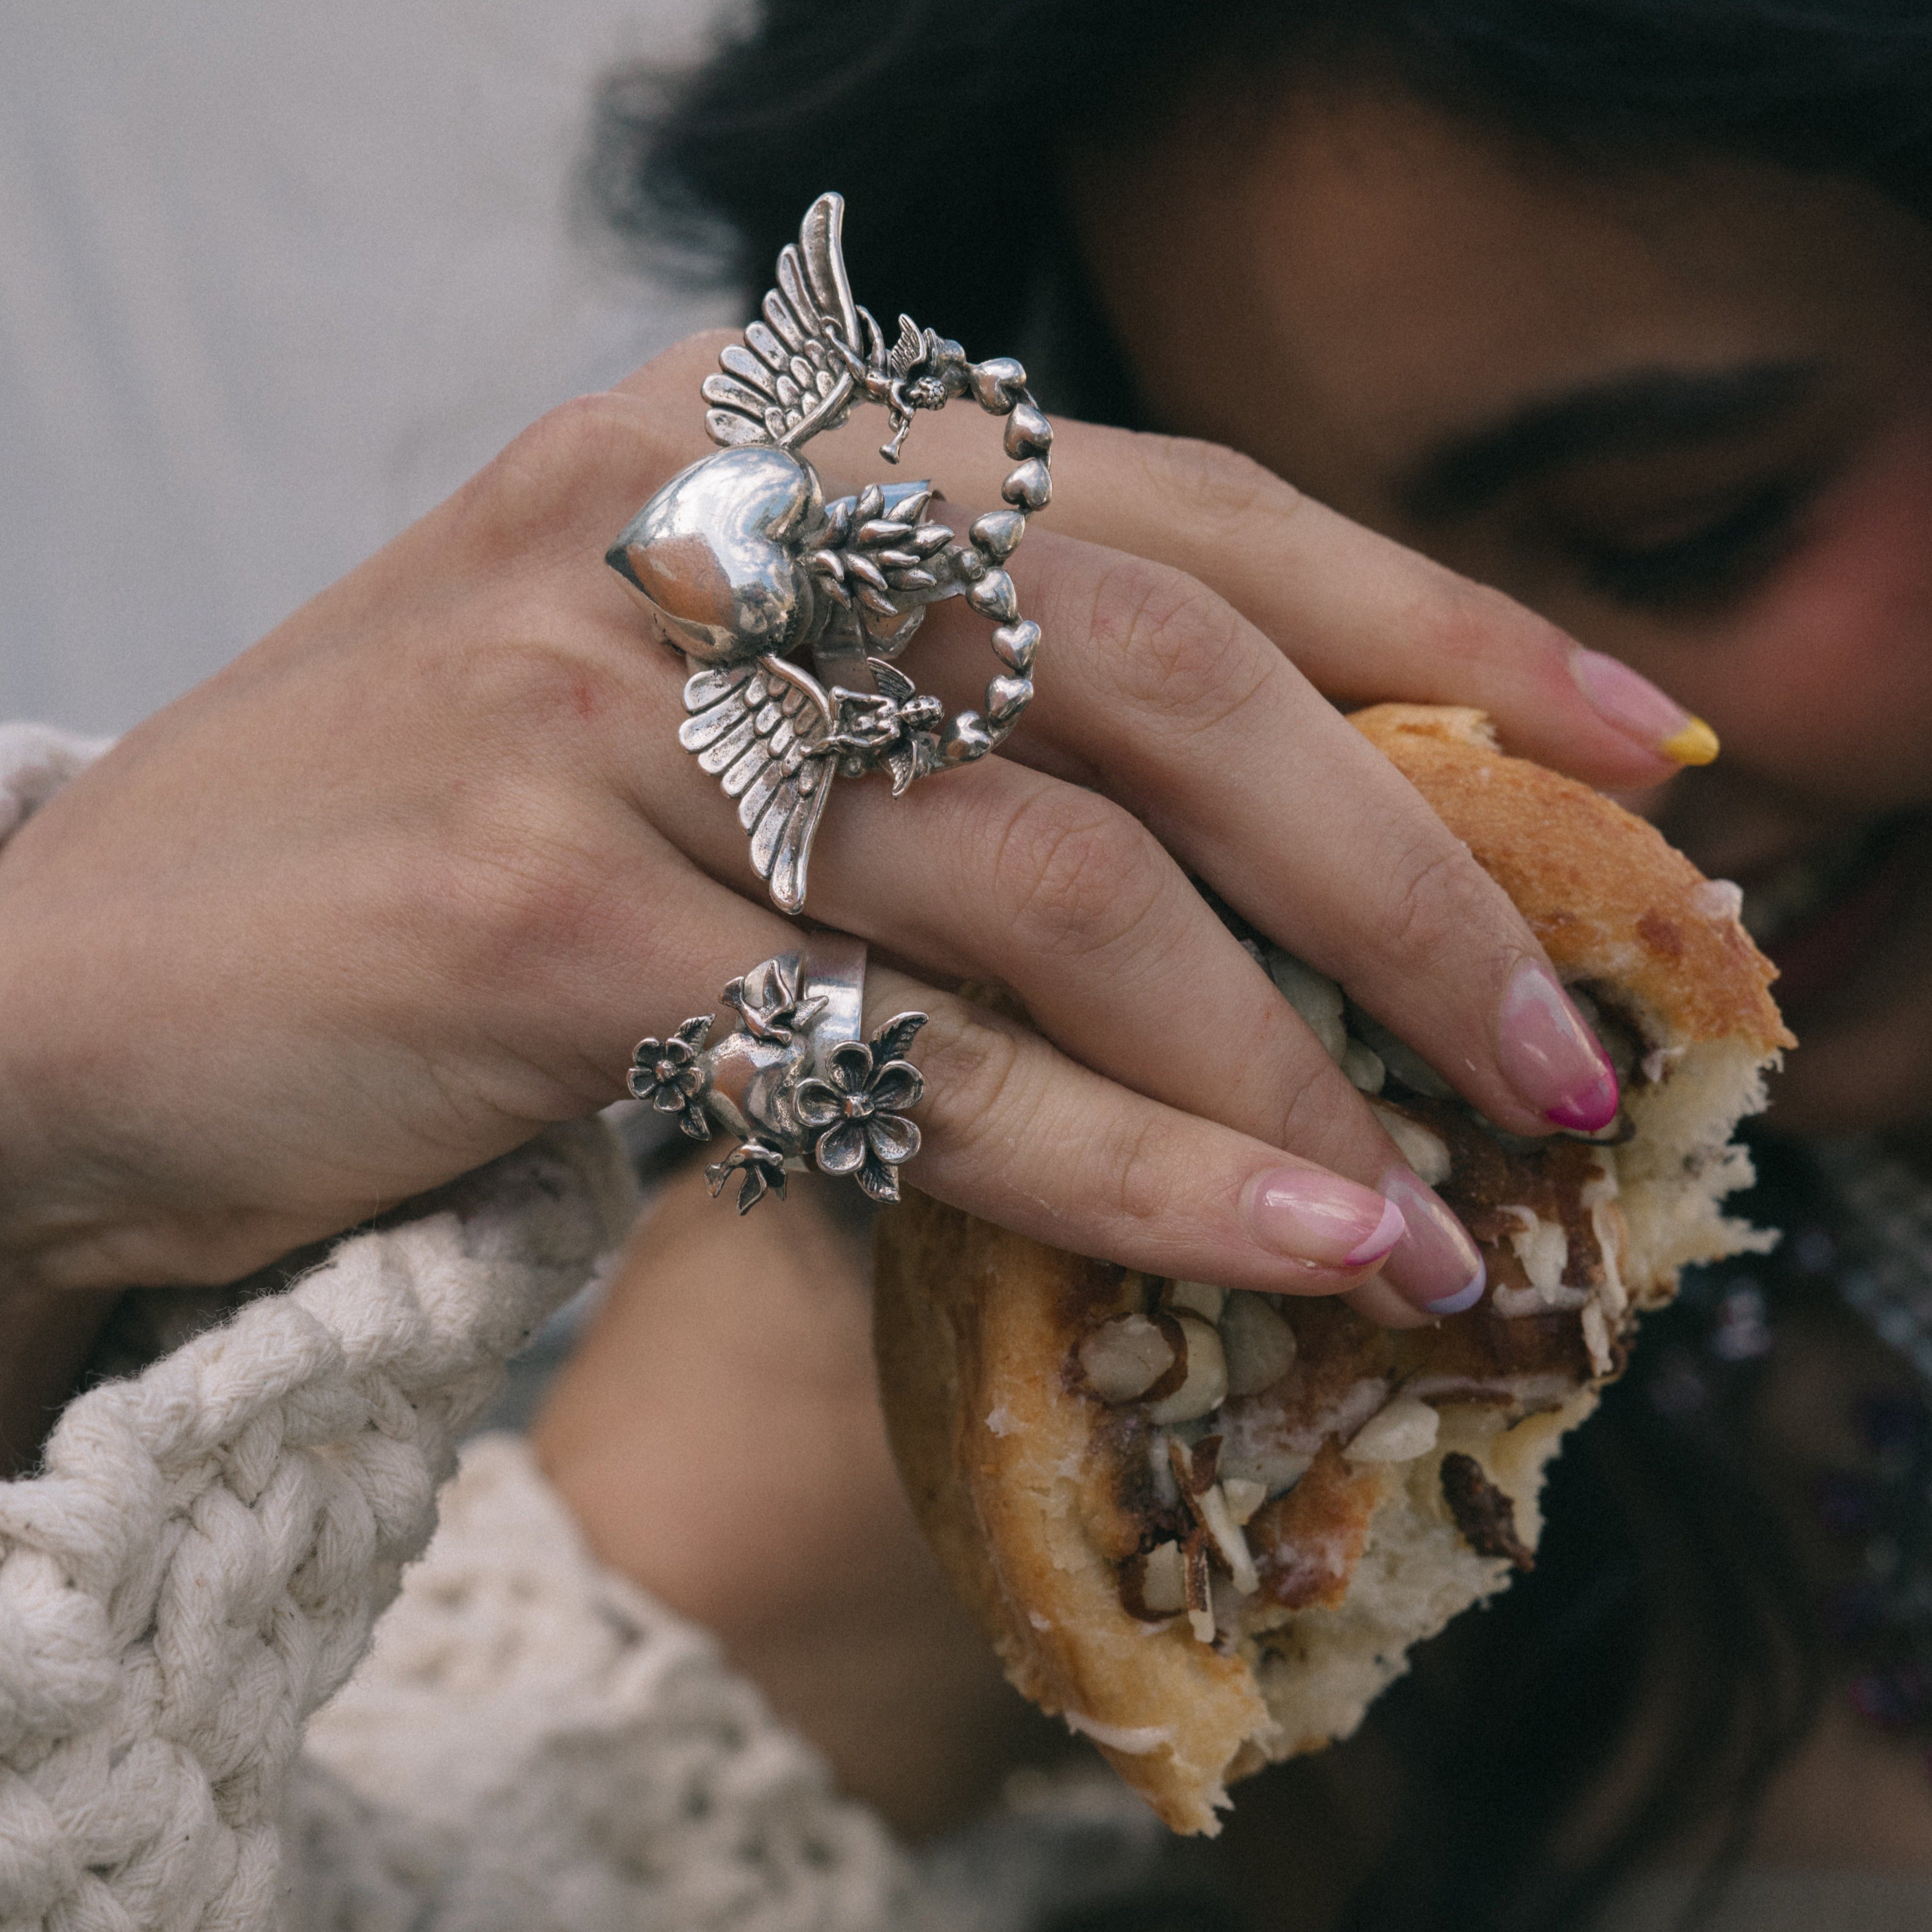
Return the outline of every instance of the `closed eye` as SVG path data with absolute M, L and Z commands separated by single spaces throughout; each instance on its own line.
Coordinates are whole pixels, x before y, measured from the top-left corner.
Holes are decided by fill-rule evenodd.
M 1745 592 L 1788 552 L 1798 514 L 1817 491 L 1820 477 L 1787 476 L 1773 479 L 1724 508 L 1664 539 L 1640 542 L 1611 538 L 1573 527 L 1558 540 L 1573 554 L 1591 589 L 1620 603 L 1640 608 L 1676 608 L 1720 603 Z

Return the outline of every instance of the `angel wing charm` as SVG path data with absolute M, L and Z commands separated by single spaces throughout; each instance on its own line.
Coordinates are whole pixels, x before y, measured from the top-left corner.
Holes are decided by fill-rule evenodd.
M 748 326 L 742 345 L 734 344 L 720 354 L 721 373 L 705 378 L 700 393 L 713 406 L 706 413 L 706 427 L 713 440 L 727 447 L 762 442 L 788 449 L 847 420 L 856 386 L 854 367 L 861 341 L 860 315 L 853 299 L 842 255 L 843 198 L 826 194 L 812 204 L 802 226 L 800 242 L 782 250 L 777 268 L 778 285 L 766 292 L 761 308 L 763 319 Z
M 686 681 L 682 697 L 688 716 L 678 733 L 681 745 L 697 755 L 700 770 L 719 778 L 725 795 L 736 800 L 739 820 L 751 838 L 751 862 L 778 909 L 788 914 L 801 910 L 805 901 L 810 848 L 833 776 L 834 752 L 827 746 L 835 722 L 827 696 L 808 675 L 782 659 L 766 656 L 755 663 L 700 670 Z
M 916 778 L 984 756 L 1003 740 L 1029 700 L 1039 627 L 1022 619 L 1006 562 L 1030 516 L 1049 502 L 1052 428 L 1024 388 L 1024 370 L 1008 358 L 970 364 L 960 346 L 904 316 L 890 350 L 874 318 L 854 301 L 842 254 L 843 199 L 828 194 L 813 203 L 754 320 L 702 385 L 706 430 L 721 450 L 674 477 L 637 513 L 606 558 L 650 613 L 660 634 L 693 662 L 680 740 L 736 801 L 756 872 L 782 911 L 802 910 L 812 840 L 833 778 L 887 772 L 896 797 Z M 886 408 L 894 432 L 880 453 L 895 463 L 916 413 L 968 396 L 1006 422 L 1006 508 L 978 518 L 963 538 L 928 514 L 931 483 L 874 484 L 831 503 L 800 448 L 814 435 L 840 426 L 862 400 Z M 932 603 L 958 596 L 992 623 L 1001 670 L 987 686 L 984 712 L 964 709 L 952 716 L 892 665 Z

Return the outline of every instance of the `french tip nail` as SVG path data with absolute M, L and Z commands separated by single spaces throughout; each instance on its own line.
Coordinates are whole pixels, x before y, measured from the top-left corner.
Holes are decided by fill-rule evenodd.
M 1572 676 L 1588 702 L 1606 722 L 1653 754 L 1682 766 L 1706 764 L 1718 755 L 1718 740 L 1708 724 L 1687 710 L 1642 674 L 1613 656 L 1578 645 L 1572 649 L 1568 662 Z
M 1620 1104 L 1620 1090 L 1613 1071 L 1606 1066 L 1598 1082 L 1583 1094 L 1568 1099 L 1546 1110 L 1544 1117 L 1559 1128 L 1594 1133 L 1610 1125 L 1616 1117 Z
M 1658 748 L 1664 754 L 1682 766 L 1702 766 L 1712 762 L 1720 754 L 1720 740 L 1709 724 L 1692 714 L 1681 728 L 1660 742 Z
M 1606 1108 L 1567 1106 L 1550 1109 L 1544 1117 L 1557 1127 L 1574 1132 L 1595 1134 L 1610 1125 L 1616 1118 L 1617 1107 L 1614 1102 Z
M 1365 1267 L 1384 1258 L 1400 1241 L 1407 1232 L 1407 1222 L 1400 1208 L 1393 1199 L 1385 1199 L 1382 1216 L 1374 1232 L 1342 1258 L 1342 1266 L 1347 1268 Z
M 1461 1290 L 1454 1294 L 1424 1304 L 1426 1311 L 1432 1316 L 1445 1317 L 1464 1312 L 1479 1302 L 1486 1286 L 1486 1270 L 1479 1258 L 1474 1277 Z

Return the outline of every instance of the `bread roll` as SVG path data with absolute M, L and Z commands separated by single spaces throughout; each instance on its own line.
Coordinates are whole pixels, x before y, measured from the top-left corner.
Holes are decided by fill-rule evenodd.
M 1392 759 L 1516 902 L 1618 1063 L 1625 1102 L 1613 1144 L 1500 1137 L 1364 1016 L 1336 1027 L 1334 990 L 1292 962 L 1258 950 L 1360 1086 L 1372 1086 L 1400 1144 L 1483 1244 L 1491 1287 L 1477 1308 L 1424 1330 L 1386 1332 L 1331 1300 L 1244 1295 L 1156 1280 L 1045 1246 L 916 1195 L 878 1222 L 876 1341 L 885 1409 L 899 1467 L 925 1532 L 1023 1694 L 1091 1740 L 1174 1830 L 1212 1834 L 1232 1782 L 1268 1763 L 1348 1735 L 1416 1644 L 1532 1562 L 1544 1466 L 1622 1365 L 1640 1312 L 1670 1299 L 1682 1267 L 1769 1244 L 1720 1207 L 1750 1174 L 1732 1128 L 1763 1102 L 1763 1075 L 1791 1042 L 1767 990 L 1773 972 L 1737 923 L 1736 888 L 1707 881 L 1650 827 L 1582 784 L 1499 752 L 1480 712 L 1391 704 L 1358 714 L 1355 725 Z

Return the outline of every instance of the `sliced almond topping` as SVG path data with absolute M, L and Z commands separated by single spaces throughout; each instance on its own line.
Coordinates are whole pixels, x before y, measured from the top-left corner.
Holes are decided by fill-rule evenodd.
M 1243 1597 L 1250 1594 L 1259 1588 L 1259 1579 L 1240 1526 L 1234 1521 L 1222 1489 L 1218 1484 L 1208 1488 L 1197 1500 L 1200 1520 L 1226 1564 L 1234 1590 Z
M 1294 1331 L 1267 1297 L 1246 1292 L 1230 1294 L 1220 1322 L 1229 1394 L 1238 1396 L 1258 1394 L 1278 1382 L 1294 1364 L 1298 1348 Z
M 1609 1329 L 1602 1307 L 1594 1301 L 1583 1309 L 1581 1317 L 1582 1331 L 1594 1376 L 1603 1376 L 1610 1374 L 1615 1367 L 1615 1358 L 1611 1346 Z
M 1448 1145 L 1437 1134 L 1390 1107 L 1371 1102 L 1372 1110 L 1412 1169 L 1424 1184 L 1434 1188 L 1448 1179 L 1453 1163 Z
M 1561 1221 L 1542 1219 L 1527 1207 L 1511 1204 L 1502 1206 L 1498 1211 L 1513 1217 L 1518 1225 L 1509 1234 L 1508 1240 L 1530 1282 L 1545 1302 L 1554 1305 L 1561 1295 L 1569 1262 L 1568 1237 Z
M 1439 1432 L 1440 1418 L 1437 1411 L 1412 1396 L 1399 1394 L 1367 1422 L 1343 1450 L 1344 1457 L 1352 1462 L 1397 1462 L 1411 1461 L 1435 1448 Z
M 1229 1293 L 1225 1288 L 1202 1282 L 1177 1280 L 1168 1283 L 1165 1298 L 1167 1305 L 1174 1310 L 1194 1312 L 1210 1324 L 1220 1321 Z
M 1352 1037 L 1348 1040 L 1340 1063 L 1341 1070 L 1358 1090 L 1369 1094 L 1379 1094 L 1386 1083 L 1387 1068 L 1381 1057 L 1362 1042 Z
M 1135 1401 L 1148 1394 L 1179 1365 L 1185 1353 L 1185 1343 L 1178 1334 L 1168 1334 L 1176 1325 L 1168 1318 L 1130 1312 L 1096 1325 L 1082 1336 L 1077 1352 L 1088 1388 L 1104 1401 L 1115 1405 Z M 1172 1385 L 1178 1388 L 1184 1378 L 1184 1367 Z
M 1220 1486 L 1231 1516 L 1237 1524 L 1245 1526 L 1266 1499 L 1268 1492 L 1264 1484 L 1232 1476 L 1224 1480 Z
M 1216 1634 L 1212 1601 L 1212 1587 L 1205 1538 L 1191 1538 L 1184 1552 L 1186 1572 L 1186 1600 L 1190 1630 L 1196 1640 L 1204 1644 L 1212 1644 Z
M 1178 1384 L 1168 1390 L 1158 1384 L 1147 1392 L 1150 1399 L 1147 1414 L 1156 1424 L 1168 1426 L 1198 1419 L 1218 1406 L 1227 1396 L 1226 1360 L 1220 1335 L 1213 1326 L 1190 1315 L 1154 1317 L 1170 1324 L 1183 1340 L 1179 1364 L 1183 1372 Z
M 1344 1020 L 1344 997 L 1340 986 L 1293 956 L 1271 946 L 1267 950 L 1266 967 L 1276 987 L 1317 1036 L 1334 1062 L 1342 1062 L 1348 1042 Z
M 1157 1544 L 1147 1552 L 1130 1557 L 1122 1566 L 1120 1580 L 1123 1604 L 1130 1614 L 1144 1622 L 1160 1622 L 1178 1614 L 1187 1607 L 1186 1565 L 1180 1544 L 1170 1539 Z

